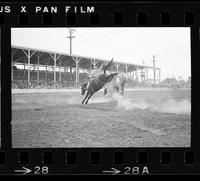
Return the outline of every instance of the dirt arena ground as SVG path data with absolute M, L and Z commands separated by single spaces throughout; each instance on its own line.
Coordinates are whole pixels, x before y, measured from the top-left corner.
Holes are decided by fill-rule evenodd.
M 123 98 L 118 98 L 114 100 L 108 96 L 104 96 L 102 92 L 96 93 L 90 100 L 88 105 L 82 105 L 81 102 L 83 98 L 80 94 L 80 90 L 74 91 L 47 91 L 42 93 L 38 91 L 26 92 L 15 91 L 12 95 L 12 145 L 14 148 L 45 147 L 122 147 L 186 147 L 190 146 L 190 130 L 191 132 L 190 105 L 190 90 L 180 90 L 125 90 L 125 94 Z

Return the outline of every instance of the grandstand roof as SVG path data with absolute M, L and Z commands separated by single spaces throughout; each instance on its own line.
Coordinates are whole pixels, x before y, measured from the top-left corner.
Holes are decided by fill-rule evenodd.
M 54 62 L 50 54 L 55 54 L 59 56 L 60 56 L 57 61 L 56 64 L 58 66 L 60 65 L 64 67 L 65 66 L 69 66 L 76 67 L 76 65 L 74 59 L 75 58 L 76 58 L 80 59 L 79 66 L 80 68 L 89 69 L 91 68 L 91 60 L 97 60 L 97 62 L 96 66 L 99 67 L 100 67 L 103 62 L 107 62 L 111 60 L 102 59 L 94 57 L 90 57 L 81 55 L 71 54 L 59 52 L 43 50 L 34 48 L 27 47 L 15 46 L 13 44 L 12 48 L 13 54 L 13 61 L 16 62 L 23 63 L 27 63 L 27 57 L 23 51 L 24 50 L 30 50 L 31 52 L 35 52 L 35 54 L 31 57 L 30 62 L 32 64 L 37 64 L 38 60 L 38 56 L 40 56 L 39 63 L 41 65 L 49 65 L 53 66 L 54 64 Z M 142 65 L 128 63 L 124 62 L 120 62 L 114 60 L 115 64 L 117 62 L 119 63 L 119 70 L 121 69 L 125 69 L 125 65 L 128 65 L 128 71 L 135 70 L 136 68 L 140 69 L 147 68 L 153 68 L 153 67 Z M 113 66 L 115 65 L 112 65 L 111 69 L 113 69 Z

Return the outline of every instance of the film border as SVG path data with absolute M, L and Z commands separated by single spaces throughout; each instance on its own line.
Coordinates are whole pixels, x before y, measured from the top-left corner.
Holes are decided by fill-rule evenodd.
M 99 24 L 91 26 L 93 27 L 156 27 L 160 26 L 165 27 L 191 27 L 191 38 L 192 82 L 192 108 L 191 125 L 192 134 L 191 147 L 187 148 L 79 148 L 48 148 L 18 149 L 12 148 L 11 125 L 11 89 L 10 69 L 11 45 L 11 27 L 61 27 L 70 26 L 65 23 L 66 17 L 62 11 L 52 16 L 52 23 L 42 25 L 42 12 L 35 15 L 33 11 L 35 3 L 3 3 L 3 6 L 9 5 L 13 9 L 11 13 L 3 15 L 4 22 L 1 27 L 2 39 L 1 53 L 2 59 L 2 65 L 1 74 L 7 76 L 1 76 L 2 81 L 1 106 L 1 118 L 2 122 L 1 130 L 2 142 L 1 153 L 5 153 L 5 164 L 0 165 L 0 174 L 17 174 L 13 171 L 23 167 L 36 171 L 38 166 L 41 168 L 47 165 L 50 170 L 48 174 L 124 174 L 126 173 L 133 174 L 131 169 L 137 167 L 141 169 L 147 166 L 150 174 L 199 174 L 200 160 L 199 151 L 200 153 L 200 146 L 198 136 L 200 128 L 200 124 L 198 112 L 198 103 L 199 105 L 198 94 L 200 91 L 198 84 L 200 80 L 197 61 L 200 57 L 200 29 L 200 3 L 127 3 L 122 5 L 121 3 L 78 3 L 79 6 L 94 6 L 96 11 L 100 14 Z M 28 19 L 29 25 L 18 25 L 18 19 L 20 6 L 26 6 L 29 10 Z M 90 15 L 77 13 L 77 24 L 71 26 L 76 27 L 90 27 L 89 20 Z M 167 151 L 171 152 L 172 164 L 164 166 L 160 164 L 160 155 L 162 151 Z M 171 23 L 167 25 L 161 24 L 160 17 L 161 12 L 170 12 Z M 194 164 L 186 164 L 184 160 L 185 151 L 194 151 Z M 147 13 L 147 24 L 137 24 L 137 12 L 143 12 Z M 43 152 L 52 152 L 52 163 L 48 164 L 42 163 L 42 158 Z M 146 152 L 148 160 L 147 164 L 139 163 L 137 156 L 139 151 Z M 184 17 L 185 11 L 194 15 L 192 24 L 185 24 Z M 56 6 L 60 9 L 69 4 L 63 3 L 56 4 L 54 3 L 37 3 L 37 5 L 46 6 Z M 122 14 L 122 23 L 114 25 L 113 14 L 116 13 Z M 99 157 L 99 164 L 91 164 L 89 158 L 92 152 L 97 152 L 99 156 L 94 155 L 94 160 Z M 67 154 L 71 153 L 71 162 L 76 164 L 66 164 Z M 29 152 L 22 157 L 22 161 L 26 156 L 24 163 L 19 161 L 21 152 Z M 117 153 L 117 162 L 114 162 L 115 153 Z M 142 174 L 141 170 L 138 174 Z M 69 5 L 75 5 L 73 3 Z M 40 172 L 38 174 L 44 174 Z

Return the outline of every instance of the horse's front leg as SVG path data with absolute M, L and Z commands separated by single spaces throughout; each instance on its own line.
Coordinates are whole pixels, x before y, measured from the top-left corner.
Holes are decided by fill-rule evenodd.
M 85 101 L 89 95 L 88 91 L 85 97 L 82 102 L 83 105 Z
M 93 94 L 92 92 L 87 99 L 85 103 L 86 105 Z

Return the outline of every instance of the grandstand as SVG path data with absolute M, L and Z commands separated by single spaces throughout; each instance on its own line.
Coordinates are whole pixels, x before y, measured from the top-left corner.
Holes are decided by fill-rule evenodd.
M 98 68 L 103 64 L 104 64 L 111 60 L 106 60 L 97 58 L 71 54 L 49 51 L 31 48 L 25 47 L 16 46 L 12 46 L 12 76 L 12 88 L 27 88 L 25 89 L 34 88 L 77 88 L 81 85 L 89 80 L 88 76 L 88 72 L 93 69 Z M 108 71 L 113 72 L 121 72 L 125 74 L 127 78 L 139 82 L 153 82 L 153 79 L 149 79 L 148 74 L 149 70 L 153 70 L 154 68 L 149 66 L 119 62 L 114 59 L 114 62 Z M 160 77 L 161 69 L 156 67 L 155 69 L 157 73 L 155 78 L 157 83 L 161 82 L 160 81 Z
M 158 84 L 159 87 L 170 88 L 191 88 L 191 76 L 190 78 L 189 76 L 187 81 L 183 80 L 177 80 L 173 77 L 174 78 L 167 78 L 163 80 L 163 81 Z

